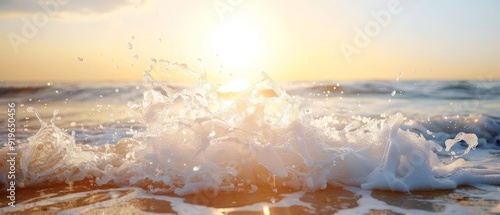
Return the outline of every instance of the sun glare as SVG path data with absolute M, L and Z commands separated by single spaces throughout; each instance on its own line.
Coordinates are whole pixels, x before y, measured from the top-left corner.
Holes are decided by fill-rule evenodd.
M 264 215 L 270 215 L 269 205 L 268 207 L 266 204 L 263 208 L 263 211 Z
M 232 80 L 227 83 L 219 88 L 218 91 L 222 93 L 237 92 L 241 92 L 249 88 L 249 81 L 245 79 L 235 79 L 233 80 Z
M 244 68 L 249 66 L 255 62 L 261 53 L 261 44 L 259 32 L 255 26 L 248 22 L 241 20 L 231 20 L 222 24 L 215 29 L 212 40 L 212 49 L 217 57 L 224 66 L 239 68 Z

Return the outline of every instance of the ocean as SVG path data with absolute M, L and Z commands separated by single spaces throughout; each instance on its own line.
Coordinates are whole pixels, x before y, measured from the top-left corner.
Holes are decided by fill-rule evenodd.
M 404 80 L 382 81 L 301 81 L 285 82 L 273 81 L 264 73 L 260 81 L 251 82 L 248 88 L 240 92 L 220 92 L 220 84 L 201 75 L 193 82 L 156 81 L 145 72 L 145 82 L 61 83 L 0 83 L 0 103 L 2 107 L 0 136 L 1 214 L 145 214 L 168 213 L 191 214 L 348 214 L 499 214 L 500 208 L 500 81 L 414 81 Z M 15 124 L 15 138 L 10 140 L 8 124 Z M 7 161 L 15 156 L 13 164 Z M 8 115 L 13 108 L 16 114 Z

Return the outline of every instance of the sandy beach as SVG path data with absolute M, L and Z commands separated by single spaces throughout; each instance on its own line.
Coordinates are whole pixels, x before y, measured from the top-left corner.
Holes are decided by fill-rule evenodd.
M 295 191 L 291 190 L 275 193 L 271 190 L 260 190 L 254 193 L 220 193 L 214 196 L 198 195 L 179 196 L 164 194 L 148 194 L 144 195 L 145 191 L 139 188 L 133 188 L 110 186 L 92 186 L 87 183 L 77 182 L 70 186 L 63 184 L 57 186 L 20 189 L 16 197 L 17 203 L 16 208 L 1 208 L 2 214 L 52 214 L 77 212 L 83 214 L 142 214 L 146 213 L 199 214 L 328 214 L 439 214 L 443 213 L 466 214 L 496 214 L 500 213 L 499 187 L 485 186 L 476 187 L 472 186 L 461 186 L 454 190 L 415 191 L 408 193 L 376 190 L 368 191 L 350 187 L 344 188 L 329 188 L 312 192 Z M 0 204 L 7 204 L 4 199 Z

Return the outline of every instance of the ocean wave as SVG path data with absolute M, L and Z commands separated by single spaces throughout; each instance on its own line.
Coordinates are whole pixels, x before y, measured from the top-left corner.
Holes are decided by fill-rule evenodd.
M 25 143 L 17 146 L 20 156 L 17 168 L 22 170 L 18 175 L 21 186 L 26 187 L 86 180 L 99 186 L 106 184 L 143 187 L 153 192 L 165 192 L 183 195 L 207 191 L 215 193 L 226 191 L 233 192 L 253 192 L 265 186 L 275 190 L 281 189 L 314 190 L 323 189 L 329 186 L 356 186 L 366 189 L 405 191 L 428 189 L 451 189 L 463 184 L 474 184 L 478 183 L 500 185 L 500 168 L 487 161 L 463 159 L 477 147 L 498 141 L 498 119 L 485 116 L 471 116 L 456 120 L 461 123 L 451 127 L 444 119 L 435 118 L 431 124 L 406 118 L 400 113 L 377 118 L 363 117 L 341 118 L 329 115 L 313 118 L 308 102 L 298 97 L 290 96 L 265 74 L 260 82 L 230 100 L 221 98 L 217 92 L 217 86 L 212 84 L 204 77 L 193 87 L 176 90 L 155 81 L 147 73 L 142 99 L 128 104 L 131 117 L 145 125 L 143 129 L 128 132 L 132 138 L 122 138 L 115 144 L 94 145 L 77 143 L 74 134 L 69 134 L 55 125 L 54 120 L 45 123 L 36 111 L 30 108 L 41 121 L 41 129 Z M 262 89 L 270 90 L 276 95 L 272 97 L 261 96 L 254 91 Z M 469 120 L 485 122 L 485 127 L 477 127 Z M 5 163 L 0 163 L 0 170 L 5 173 L 8 169 Z M 0 156 L 6 156 L 7 147 L 0 149 Z M 6 178 L 1 177 L 2 183 L 7 184 Z M 449 158 L 445 162 L 441 156 Z
M 498 99 L 500 95 L 500 82 L 496 81 L 464 81 L 460 82 L 446 81 L 363 81 L 342 82 L 325 81 L 321 82 L 297 82 L 287 83 L 285 82 L 277 84 L 289 94 L 293 96 L 311 97 L 309 96 L 330 97 L 338 96 L 347 97 L 371 97 L 388 98 L 398 96 L 392 99 L 420 99 L 451 100 L 491 100 Z M 0 88 L 0 95 L 3 95 L 3 99 L 15 100 L 19 102 L 23 102 L 30 101 L 34 99 L 49 103 L 65 101 L 69 99 L 76 102 L 94 102 L 104 98 L 110 101 L 125 102 L 140 99 L 144 90 L 141 83 L 90 83 L 76 84 L 54 83 L 50 86 L 39 84 L 32 86 L 19 86 L 19 84 Z M 196 83 L 188 82 L 161 82 L 170 88 L 180 91 L 187 88 Z M 240 92 L 229 92 L 219 93 L 221 97 L 232 98 L 236 96 Z M 271 97 L 276 96 L 273 91 L 265 90 L 261 90 L 260 94 L 267 97 Z M 157 88 L 157 91 L 164 93 L 161 88 Z
M 3 96 L 15 96 L 19 94 L 32 94 L 46 89 L 50 87 L 46 86 L 37 86 L 39 87 L 33 86 L 24 86 L 22 87 L 0 87 L 0 95 Z

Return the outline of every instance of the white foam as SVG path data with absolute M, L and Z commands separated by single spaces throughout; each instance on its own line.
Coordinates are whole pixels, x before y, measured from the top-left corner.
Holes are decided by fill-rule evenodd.
M 261 186 L 269 186 L 275 189 L 286 187 L 302 190 L 319 190 L 329 185 L 340 186 L 357 186 L 366 189 L 379 189 L 405 191 L 420 189 L 449 189 L 461 184 L 485 183 L 490 184 L 500 184 L 500 169 L 492 169 L 487 172 L 480 170 L 478 161 L 471 166 L 466 160 L 442 161 L 434 151 L 442 148 L 433 141 L 401 128 L 406 119 L 399 113 L 388 117 L 376 118 L 364 117 L 345 119 L 328 116 L 313 118 L 305 109 L 309 105 L 300 102 L 300 98 L 290 96 L 282 90 L 265 74 L 263 79 L 231 101 L 221 99 L 217 93 L 218 86 L 208 82 L 204 73 L 193 73 L 202 79 L 192 87 L 179 91 L 169 88 L 163 83 L 155 81 L 145 72 L 146 88 L 143 99 L 129 104 L 131 117 L 147 126 L 145 130 L 135 133 L 133 139 L 123 139 L 114 145 L 92 146 L 75 143 L 74 137 L 57 127 L 53 121 L 45 123 L 38 114 L 42 124 L 40 130 L 24 144 L 20 145 L 21 156 L 22 181 L 25 186 L 47 183 L 58 183 L 83 180 L 90 178 L 98 185 L 109 184 L 144 187 L 154 192 L 173 192 L 182 195 L 210 190 L 215 193 L 222 191 L 254 191 Z M 459 133 L 453 140 L 446 141 L 446 152 L 456 143 L 465 140 L 469 146 L 461 156 L 470 152 L 479 142 L 474 134 Z M 274 91 L 277 97 L 266 98 L 254 93 L 261 88 L 267 88 Z M 185 65 L 175 63 L 179 68 L 190 71 Z

